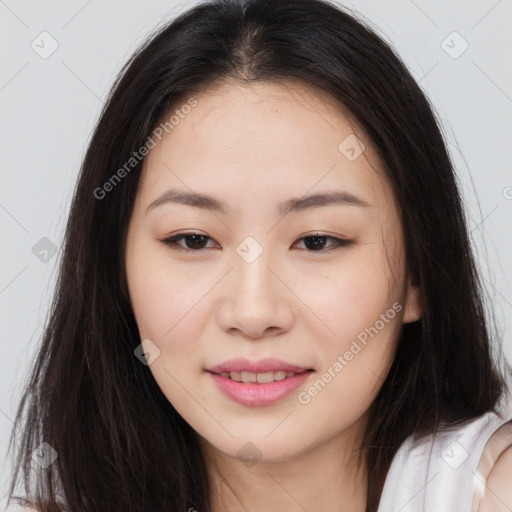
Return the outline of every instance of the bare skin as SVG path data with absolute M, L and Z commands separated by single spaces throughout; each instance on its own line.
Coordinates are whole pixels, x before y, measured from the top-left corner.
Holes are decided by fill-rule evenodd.
M 366 504 L 366 466 L 356 467 L 368 411 L 390 367 L 402 325 L 421 318 L 419 292 L 408 277 L 401 220 L 394 196 L 369 140 L 338 106 L 315 90 L 291 83 L 284 85 L 261 83 L 249 86 L 227 83 L 196 95 L 197 104 L 147 156 L 128 233 L 126 259 L 129 292 L 142 341 L 148 339 L 160 351 L 149 367 L 162 391 L 184 419 L 199 433 L 211 476 L 213 512 L 253 511 L 307 512 L 363 512 Z M 217 388 L 207 368 L 237 356 L 255 360 L 272 357 L 314 370 L 296 391 L 273 403 L 256 407 L 236 403 Z M 292 198 L 332 191 L 347 191 L 370 206 L 341 203 L 313 207 L 282 214 L 277 204 Z M 225 212 L 168 202 L 146 210 L 150 204 L 171 188 L 208 194 L 225 204 Z M 188 237 L 177 242 L 186 252 L 160 241 L 170 236 L 193 231 L 206 237 L 198 250 Z M 345 355 L 372 325 L 377 331 L 352 357 Z M 249 263 L 236 248 L 243 247 L 263 252 Z M 317 393 L 307 391 L 328 372 L 331 376 Z M 353 140 L 354 132 L 365 145 L 360 156 Z M 350 240 L 349 244 L 337 248 L 330 237 Z M 256 460 L 250 463 L 239 455 L 249 450 Z M 342 371 L 333 369 L 339 355 L 343 357 Z M 311 244 L 313 235 L 328 237 Z M 257 244 L 246 246 L 248 236 Z

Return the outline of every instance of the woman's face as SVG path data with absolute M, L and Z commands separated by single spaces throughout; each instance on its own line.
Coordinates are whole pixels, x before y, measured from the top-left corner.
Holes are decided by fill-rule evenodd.
M 232 457 L 273 461 L 292 459 L 314 448 L 361 430 L 363 420 L 390 367 L 402 324 L 419 319 L 418 291 L 409 284 L 405 264 L 403 234 L 396 204 L 369 141 L 332 102 L 310 88 L 262 83 L 249 86 L 225 84 L 177 105 L 176 118 L 146 158 L 128 234 L 126 260 L 128 285 L 133 309 L 152 374 L 166 397 L 213 451 Z M 226 375 L 211 373 L 217 366 L 238 358 L 249 360 Z M 309 371 L 290 374 L 286 364 Z M 209 196 L 210 200 L 193 199 L 192 194 Z M 162 240 L 189 234 L 168 244 Z M 274 366 L 257 363 L 274 358 Z

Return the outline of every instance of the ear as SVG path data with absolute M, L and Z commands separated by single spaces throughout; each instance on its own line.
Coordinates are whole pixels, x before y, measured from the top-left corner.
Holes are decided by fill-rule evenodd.
M 412 283 L 410 276 L 408 279 L 405 302 L 405 308 L 404 312 L 403 323 L 408 323 L 413 322 L 418 320 L 422 317 L 423 313 L 423 307 L 420 288 Z

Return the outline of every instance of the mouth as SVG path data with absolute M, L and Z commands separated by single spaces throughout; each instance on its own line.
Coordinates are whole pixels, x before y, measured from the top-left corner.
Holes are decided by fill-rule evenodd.
M 228 373 L 230 378 L 239 381 L 244 375 L 248 382 L 258 382 L 258 374 L 263 379 L 269 379 L 272 373 L 273 380 L 282 380 L 287 377 L 290 373 L 299 374 L 309 370 L 306 366 L 302 366 L 274 358 L 267 358 L 260 360 L 253 360 L 245 358 L 235 358 L 224 362 L 215 366 L 204 368 L 208 371 L 220 375 Z
M 289 379 L 307 372 L 313 372 L 313 369 L 307 369 L 294 372 L 292 371 L 281 370 L 265 372 L 235 371 L 224 371 L 219 373 L 211 371 L 209 372 L 239 383 L 252 384 L 268 384 L 274 382 L 282 381 L 286 379 Z
M 205 371 L 210 374 L 213 382 L 223 395 L 232 401 L 242 405 L 251 407 L 264 406 L 269 406 L 278 402 L 290 395 L 300 386 L 306 384 L 310 376 L 315 372 L 311 369 L 305 369 L 298 372 L 279 370 L 270 372 L 226 371 L 218 373 L 207 370 Z

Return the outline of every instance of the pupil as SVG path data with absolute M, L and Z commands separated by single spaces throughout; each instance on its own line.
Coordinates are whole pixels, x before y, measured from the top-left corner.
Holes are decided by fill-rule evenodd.
M 319 244 L 318 241 L 324 241 L 325 237 L 314 236 L 310 236 L 305 239 L 305 245 L 308 246 L 307 240 L 311 240 L 309 241 L 313 240 L 314 241 L 312 245 L 314 250 L 319 249 L 323 248 L 322 247 L 318 247 L 324 244 L 322 243 Z
M 188 237 L 188 241 L 193 240 L 192 246 L 197 248 L 197 247 L 201 245 L 201 243 L 204 243 L 204 240 L 197 240 L 201 238 L 205 239 L 204 238 L 206 237 L 203 235 L 189 235 Z M 199 242 L 200 243 L 195 243 L 195 242 Z M 188 242 L 187 245 L 189 245 Z

